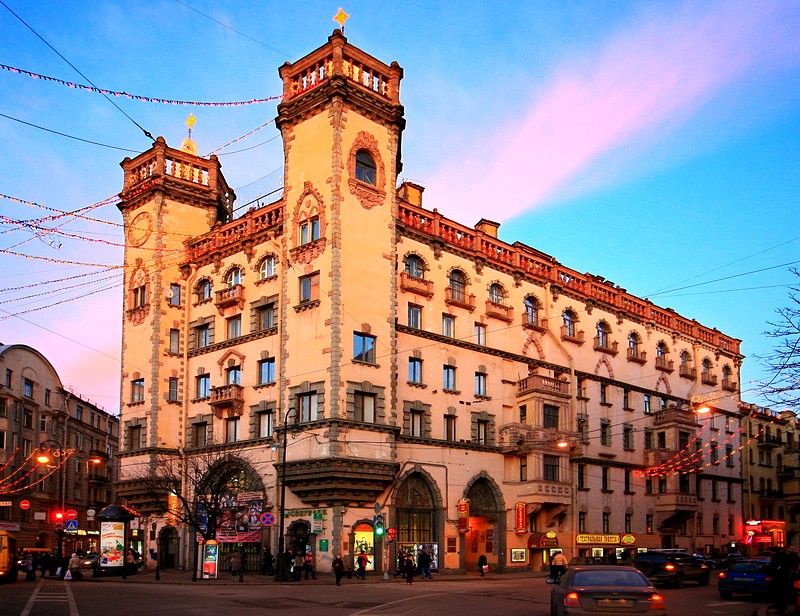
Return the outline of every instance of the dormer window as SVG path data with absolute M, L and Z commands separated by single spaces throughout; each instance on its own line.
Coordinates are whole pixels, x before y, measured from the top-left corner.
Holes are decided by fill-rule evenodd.
M 376 174 L 377 166 L 371 154 L 366 150 L 362 149 L 357 152 L 355 157 L 356 169 L 356 179 L 365 183 L 373 185 L 376 185 Z

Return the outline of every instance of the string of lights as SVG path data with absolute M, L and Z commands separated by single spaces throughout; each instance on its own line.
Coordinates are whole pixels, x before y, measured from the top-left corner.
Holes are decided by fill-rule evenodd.
M 239 101 L 217 102 L 176 100 L 160 97 L 152 97 L 132 94 L 124 91 L 118 91 L 72 82 L 7 65 L 0 63 L 0 69 L 8 71 L 15 74 L 24 75 L 35 79 L 54 83 L 71 88 L 109 96 L 121 97 L 142 102 L 164 104 L 179 106 L 215 107 L 238 107 L 271 102 L 277 100 L 281 100 L 283 96 L 275 96 Z

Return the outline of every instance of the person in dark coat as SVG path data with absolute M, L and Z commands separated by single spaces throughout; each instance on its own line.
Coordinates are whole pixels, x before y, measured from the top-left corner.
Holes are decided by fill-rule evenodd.
M 339 586 L 341 585 L 341 580 L 345 572 L 345 565 L 343 560 L 340 554 L 337 554 L 332 563 L 332 568 L 335 575 L 336 581 L 336 585 Z
M 409 552 L 406 556 L 404 567 L 405 576 L 407 584 L 412 584 L 415 573 L 416 566 L 413 558 Z
M 274 559 L 269 546 L 265 546 L 264 551 L 262 555 L 262 560 L 261 575 L 274 575 L 273 561 Z
M 432 579 L 432 576 L 430 568 L 432 560 L 428 552 L 424 550 L 420 550 L 418 554 L 418 565 L 420 573 L 422 579 Z
M 485 575 L 488 562 L 487 558 L 485 554 L 481 554 L 478 560 L 477 564 L 479 573 L 482 578 Z
M 770 590 L 773 601 L 772 608 L 774 608 L 777 614 L 782 615 L 786 613 L 786 609 L 792 592 L 793 576 L 794 572 L 793 567 L 793 560 L 783 547 L 773 548 L 773 552 L 770 563 L 766 566 L 771 578 Z

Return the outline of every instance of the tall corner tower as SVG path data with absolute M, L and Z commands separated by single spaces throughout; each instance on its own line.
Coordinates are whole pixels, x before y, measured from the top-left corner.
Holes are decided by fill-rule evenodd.
M 313 471 L 314 461 L 298 462 L 289 470 L 289 487 L 307 503 L 369 503 L 391 483 L 396 467 L 392 446 L 385 445 L 395 430 L 395 356 L 396 270 L 395 239 L 396 179 L 401 167 L 401 136 L 406 122 L 398 91 L 404 71 L 395 61 L 390 66 L 348 43 L 342 32 L 336 29 L 325 44 L 295 63 L 282 65 L 279 70 L 283 83 L 283 95 L 276 122 L 283 136 L 285 163 L 284 193 L 287 278 L 282 314 L 285 329 L 281 365 L 286 409 L 297 409 L 301 421 L 325 420 L 328 451 L 324 458 L 328 483 Z M 374 441 L 383 453 L 364 452 L 363 457 L 344 450 L 339 434 L 345 428 L 366 442 Z M 368 431 L 347 420 L 359 419 L 359 400 L 367 400 L 380 428 Z
M 181 438 L 181 405 L 177 401 L 185 399 L 185 394 L 176 390 L 183 382 L 185 340 L 187 335 L 186 304 L 192 299 L 185 282 L 190 273 L 181 269 L 180 264 L 184 259 L 184 242 L 229 219 L 235 197 L 221 172 L 218 157 L 203 158 L 196 155 L 196 145 L 188 138 L 181 150 L 170 148 L 162 137 L 158 137 L 151 149 L 132 159 L 123 159 L 124 183 L 118 207 L 122 211 L 125 233 L 124 270 L 124 294 L 121 393 L 121 449 L 154 452 L 159 448 L 177 448 Z

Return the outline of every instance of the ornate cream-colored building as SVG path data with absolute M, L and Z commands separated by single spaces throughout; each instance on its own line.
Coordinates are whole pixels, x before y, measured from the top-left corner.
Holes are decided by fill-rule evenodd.
M 258 514 L 279 512 L 281 474 L 285 477 L 287 546 L 303 549 L 310 544 L 323 571 L 336 553 L 372 552 L 375 569 L 391 568 L 397 550 L 430 549 L 436 569 L 471 570 L 485 552 L 493 569 L 540 568 L 556 546 L 571 555 L 673 545 L 711 552 L 741 538 L 741 483 L 738 453 L 739 340 L 634 296 L 602 277 L 579 273 L 527 245 L 498 240 L 498 224 L 485 219 L 470 228 L 422 205 L 423 187 L 406 182 L 398 186 L 404 113 L 399 96 L 403 71 L 397 63 L 387 65 L 348 43 L 336 30 L 326 44 L 295 63 L 280 67 L 284 95 L 276 120 L 285 147 L 283 198 L 231 220 L 235 196 L 221 173 L 219 160 L 168 147 L 161 137 L 148 152 L 125 162 L 121 209 L 127 230 L 124 331 L 122 494 L 138 507 L 136 473 L 163 454 L 180 459 L 210 451 L 236 451 L 232 472 L 241 488 L 239 521 L 221 540 L 257 553 L 263 543 L 277 548 L 276 528 L 258 524 Z M 372 534 L 377 509 L 398 535 L 386 556 Z M 715 428 L 693 414 L 692 398 L 714 393 Z M 188 538 L 161 518 L 152 537 L 165 542 Z

